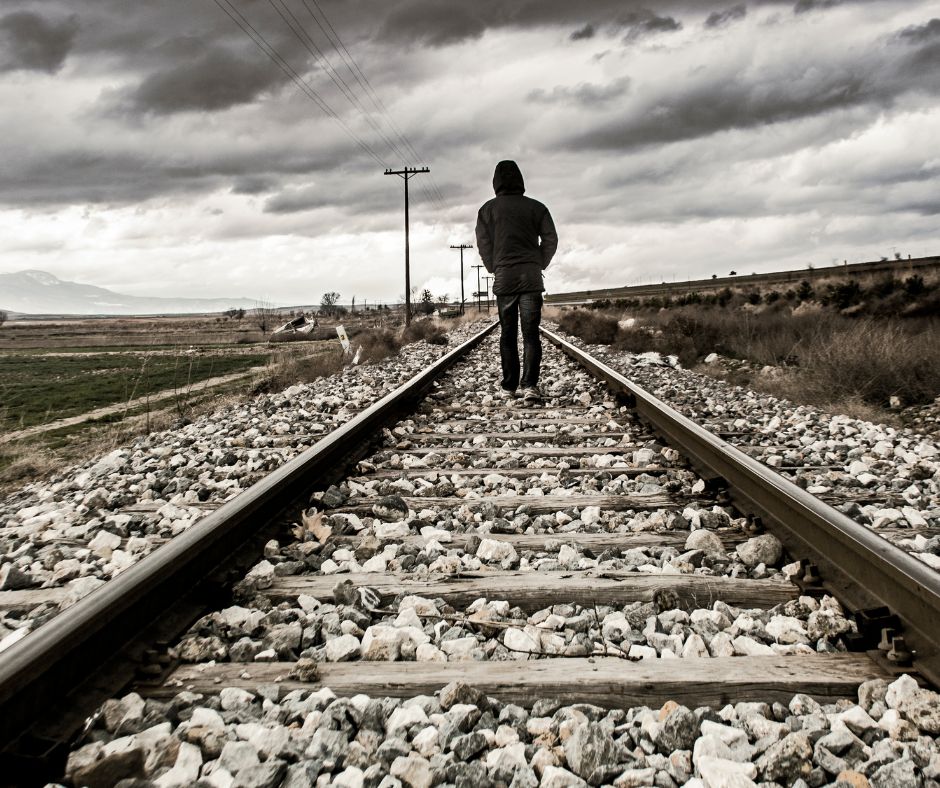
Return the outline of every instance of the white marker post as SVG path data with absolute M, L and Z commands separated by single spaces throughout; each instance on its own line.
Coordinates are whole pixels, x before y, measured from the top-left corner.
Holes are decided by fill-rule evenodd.
M 349 354 L 351 349 L 351 345 L 344 326 L 338 324 L 336 331 L 342 346 L 344 354 Z

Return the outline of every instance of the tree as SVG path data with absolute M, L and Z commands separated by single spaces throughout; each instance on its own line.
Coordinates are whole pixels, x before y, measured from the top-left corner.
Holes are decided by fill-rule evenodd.
M 273 328 L 279 317 L 280 313 L 269 301 L 265 300 L 256 301 L 255 314 L 255 321 L 262 332 L 266 333 Z
M 434 298 L 430 290 L 425 288 L 421 294 L 419 309 L 424 315 L 431 315 L 435 309 L 434 302 Z
M 6 321 L 8 317 L 8 313 L 6 311 L 0 310 L 0 326 L 2 326 Z
M 323 294 L 321 298 L 321 311 L 328 315 L 334 314 L 340 298 L 340 293 L 335 291 L 331 291 Z

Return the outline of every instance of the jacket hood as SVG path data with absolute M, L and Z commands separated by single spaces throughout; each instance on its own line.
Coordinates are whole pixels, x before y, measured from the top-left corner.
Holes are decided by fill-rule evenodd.
M 496 167 L 493 178 L 493 187 L 496 195 L 513 194 L 524 194 L 525 190 L 524 182 L 522 174 L 516 162 L 511 160 L 505 160 L 499 162 Z

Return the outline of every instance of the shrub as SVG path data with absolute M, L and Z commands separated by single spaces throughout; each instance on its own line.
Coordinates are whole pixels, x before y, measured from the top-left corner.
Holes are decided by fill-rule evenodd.
M 892 396 L 898 396 L 907 404 L 921 404 L 931 402 L 940 390 L 940 335 L 935 326 L 913 333 L 897 321 L 877 321 L 868 319 L 832 332 L 804 350 L 801 359 L 806 385 L 818 400 L 829 401 L 854 396 L 870 404 L 887 406 Z
M 402 331 L 401 337 L 404 345 L 406 344 L 423 340 L 431 344 L 447 344 L 448 340 L 446 335 L 442 328 L 433 320 L 415 320 Z
M 843 310 L 861 302 L 864 292 L 859 283 L 855 280 L 848 280 L 848 281 L 827 285 L 825 293 L 820 300 L 825 305 L 833 304 L 838 310 Z
M 923 277 L 919 275 L 913 275 L 905 279 L 903 285 L 905 293 L 910 297 L 916 297 L 924 294 L 927 290 Z
M 608 315 L 600 314 L 580 309 L 564 312 L 558 322 L 562 330 L 591 344 L 611 344 L 617 336 L 618 330 L 618 323 L 616 319 Z
M 802 302 L 813 299 L 814 295 L 814 289 L 808 280 L 802 280 L 796 290 L 795 295 L 796 299 Z

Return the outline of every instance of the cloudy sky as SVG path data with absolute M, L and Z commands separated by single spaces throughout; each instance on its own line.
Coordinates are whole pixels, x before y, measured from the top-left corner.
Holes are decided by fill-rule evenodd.
M 710 0 L 636 3 L 629 0 L 167 0 L 161 2 L 4 0 L 0 20 L 0 272 L 35 269 L 137 295 L 243 296 L 287 304 L 318 302 L 323 291 L 338 290 L 344 299 L 394 301 L 403 291 L 403 182 L 382 170 L 417 164 L 432 170 L 412 180 L 412 283 L 438 293 L 459 294 L 459 257 L 448 245 L 472 241 L 477 207 L 492 195 L 492 169 L 499 159 L 515 158 L 526 177 L 527 193 L 549 205 L 559 230 L 560 250 L 546 280 L 550 291 L 740 273 L 940 251 L 940 0 Z

